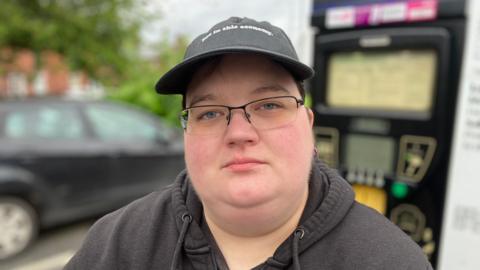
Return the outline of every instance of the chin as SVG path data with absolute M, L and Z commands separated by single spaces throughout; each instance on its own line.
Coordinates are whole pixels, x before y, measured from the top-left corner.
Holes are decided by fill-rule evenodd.
M 232 190 L 228 195 L 227 201 L 231 206 L 239 208 L 250 208 L 259 206 L 264 205 L 271 201 L 276 197 L 273 190 L 267 190 L 256 188 L 245 189 L 244 187 L 240 189 Z

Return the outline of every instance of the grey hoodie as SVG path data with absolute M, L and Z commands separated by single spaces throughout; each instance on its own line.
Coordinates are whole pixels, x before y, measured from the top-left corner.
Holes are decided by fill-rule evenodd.
M 295 232 L 277 248 L 273 256 L 253 269 L 316 269 L 390 269 L 433 269 L 416 243 L 383 216 L 375 211 L 354 201 L 354 195 L 350 185 L 333 171 L 317 160 L 313 164 L 309 186 L 309 197 L 299 225 Z M 203 220 L 202 205 L 192 187 L 185 170 L 177 178 L 173 184 L 160 191 L 152 193 L 100 219 L 90 230 L 82 247 L 63 269 L 83 269 L 87 270 L 102 269 L 132 269 L 136 270 L 151 269 L 224 269 L 226 264 Z

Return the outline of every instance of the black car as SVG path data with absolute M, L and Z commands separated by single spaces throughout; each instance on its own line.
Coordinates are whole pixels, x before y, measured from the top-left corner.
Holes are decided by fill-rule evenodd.
M 70 101 L 58 99 L 39 99 L 41 100 L 0 101 L 0 231 L 0 259 L 8 258 L 24 250 L 33 240 L 40 229 L 113 210 L 137 198 L 172 182 L 176 175 L 184 168 L 183 147 L 179 131 L 164 124 L 156 117 L 127 105 L 103 101 Z

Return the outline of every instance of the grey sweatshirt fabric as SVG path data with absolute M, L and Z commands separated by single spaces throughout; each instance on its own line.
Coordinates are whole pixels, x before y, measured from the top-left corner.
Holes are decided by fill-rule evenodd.
M 354 194 L 349 184 L 317 159 L 312 168 L 309 186 L 309 198 L 297 230 L 277 248 L 273 256 L 255 268 L 255 270 L 293 269 L 313 269 L 317 270 L 330 269 L 346 270 L 353 269 L 387 269 L 391 270 L 410 269 L 433 269 L 417 244 L 381 214 L 354 201 Z M 188 174 L 185 170 L 177 178 L 173 184 L 160 191 L 152 193 L 102 218 L 93 225 L 81 248 L 63 269 L 93 269 L 132 269 L 136 270 L 151 269 L 180 269 L 184 270 L 203 269 L 226 269 L 223 257 L 205 228 L 203 217 L 202 206 L 188 178 Z

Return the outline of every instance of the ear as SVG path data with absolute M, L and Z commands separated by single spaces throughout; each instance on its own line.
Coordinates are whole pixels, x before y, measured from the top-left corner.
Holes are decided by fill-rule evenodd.
M 310 126 L 313 128 L 314 120 L 314 116 L 313 112 L 310 108 L 306 108 L 307 114 L 309 121 Z

